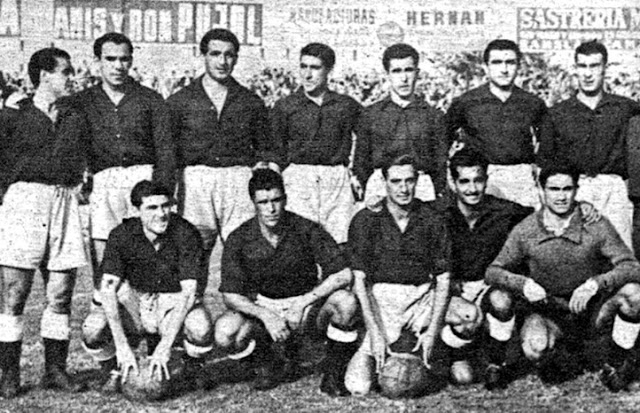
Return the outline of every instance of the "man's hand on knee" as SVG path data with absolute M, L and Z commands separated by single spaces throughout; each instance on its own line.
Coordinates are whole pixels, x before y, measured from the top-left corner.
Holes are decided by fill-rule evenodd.
M 266 311 L 261 320 L 274 342 L 282 342 L 286 340 L 289 336 L 291 332 L 287 324 L 287 320 L 284 318 L 270 311 Z

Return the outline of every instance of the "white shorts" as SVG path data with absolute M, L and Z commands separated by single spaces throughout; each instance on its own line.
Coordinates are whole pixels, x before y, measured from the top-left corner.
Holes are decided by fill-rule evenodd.
M 9 186 L 0 209 L 1 213 L 0 226 L 0 265 L 26 269 L 38 269 L 43 260 L 47 260 L 46 268 L 50 271 L 66 271 L 86 266 L 88 262 L 83 237 L 77 197 L 77 189 L 29 182 L 18 182 Z
M 460 288 L 460 297 L 465 300 L 480 306 L 481 303 L 484 297 L 491 287 L 485 283 L 483 279 L 475 281 L 460 282 L 459 286 Z
M 251 168 L 244 166 L 237 166 L 216 168 L 200 165 L 186 167 L 184 171 L 184 206 L 183 217 L 197 227 L 201 234 L 206 249 L 211 249 L 219 233 L 223 241 L 237 228 L 243 223 L 255 215 L 255 210 L 248 191 L 248 184 L 252 175 Z
M 134 216 L 134 208 L 131 203 L 130 198 L 131 191 L 136 184 L 143 180 L 152 180 L 153 165 L 146 164 L 126 167 L 114 167 L 103 170 L 95 174 L 93 178 L 93 189 L 90 197 L 91 211 L 91 238 L 98 240 L 107 240 L 110 232 L 126 218 Z
M 381 283 L 377 283 L 372 286 L 370 297 L 376 304 L 372 303 L 373 308 L 378 314 L 382 323 L 382 327 L 385 338 L 388 345 L 392 344 L 399 338 L 403 328 L 414 315 L 421 314 L 425 316 L 422 320 L 423 327 L 429 326 L 433 297 L 432 283 L 423 284 L 419 286 L 399 284 Z M 368 355 L 372 355 L 370 344 L 371 339 L 369 333 L 367 332 L 358 351 Z
M 497 197 L 515 202 L 525 206 L 533 207 L 539 209 L 541 204 L 537 187 L 535 173 L 532 164 L 504 165 L 498 165 L 490 164 L 487 173 L 488 175 L 487 188 L 486 192 Z
M 255 304 L 268 309 L 286 320 L 286 312 L 293 304 L 295 297 L 279 299 L 272 299 L 258 294 L 256 298 Z M 322 305 L 322 302 L 317 302 L 312 305 L 306 307 L 300 324 L 299 330 L 305 330 L 315 321 L 311 315 L 317 313 L 317 309 Z
M 633 203 L 629 200 L 627 186 L 624 180 L 618 175 L 601 174 L 594 177 L 589 177 L 584 175 L 580 177 L 578 192 L 576 198 L 581 201 L 586 201 L 590 203 L 607 218 L 618 232 L 625 244 L 631 249 L 633 248 L 631 239 L 633 219 Z
M 371 198 L 379 198 L 386 197 L 387 195 L 386 187 L 384 177 L 381 169 L 376 169 L 367 181 L 365 197 L 365 202 L 367 205 Z M 435 189 L 431 177 L 420 170 L 418 177 L 415 196 L 422 201 L 431 201 L 435 200 Z
M 286 168 L 282 174 L 287 195 L 287 209 L 306 218 L 319 223 L 333 236 L 337 243 L 347 243 L 349 225 L 354 209 L 354 198 L 351 190 L 350 177 L 347 167 L 340 165 L 333 166 L 319 165 L 304 165 L 292 164 Z

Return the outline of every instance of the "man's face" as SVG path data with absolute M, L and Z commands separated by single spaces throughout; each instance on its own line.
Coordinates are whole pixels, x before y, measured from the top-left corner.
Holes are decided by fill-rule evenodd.
M 111 42 L 103 43 L 101 56 L 99 60 L 100 70 L 103 81 L 109 86 L 116 88 L 123 85 L 127 80 L 129 71 L 132 66 L 132 53 L 127 44 L 116 44 Z
M 468 167 L 457 167 L 458 177 L 454 181 L 454 191 L 459 201 L 460 202 L 468 206 L 477 206 L 482 200 L 486 189 L 487 179 L 485 171 L 479 166 L 470 166 Z
M 386 184 L 387 195 L 390 202 L 399 206 L 405 206 L 410 204 L 414 199 L 417 181 L 417 173 L 412 165 L 395 165 L 390 167 L 387 173 Z
M 552 213 L 559 216 L 565 216 L 573 211 L 574 202 L 577 190 L 577 186 L 569 175 L 561 174 L 549 176 L 542 191 L 542 200 L 545 207 Z
M 258 219 L 261 225 L 268 228 L 275 228 L 279 224 L 284 212 L 286 204 L 286 195 L 279 189 L 272 189 L 268 190 L 256 190 L 253 201 Z
M 402 99 L 409 99 L 413 94 L 415 89 L 415 85 L 418 78 L 419 70 L 412 57 L 408 57 L 401 59 L 390 59 L 389 64 L 388 77 L 390 82 L 391 92 Z
M 312 96 L 322 93 L 327 87 L 328 77 L 330 70 L 325 66 L 320 58 L 314 56 L 302 55 L 300 61 L 300 76 L 304 90 L 308 94 Z
M 144 229 L 148 232 L 158 235 L 165 233 L 168 227 L 171 211 L 171 200 L 165 195 L 153 195 L 142 198 L 142 203 L 138 209 L 139 216 L 141 220 Z
M 500 88 L 505 89 L 513 86 L 518 70 L 518 61 L 516 52 L 512 50 L 491 50 L 489 53 L 489 57 L 485 67 L 490 83 Z
M 219 82 L 224 82 L 230 78 L 238 59 L 237 52 L 232 43 L 220 40 L 211 40 L 208 45 L 206 54 L 204 56 L 206 74 L 213 80 Z
M 576 69 L 580 91 L 588 95 L 598 94 L 603 88 L 605 76 L 605 65 L 603 56 L 600 53 L 587 55 L 579 54 L 576 57 Z
M 42 74 L 41 83 L 46 83 L 57 98 L 69 95 L 73 93 L 73 84 L 72 77 L 74 73 L 74 70 L 69 60 L 64 58 L 56 58 L 57 64 L 52 72 L 43 71 Z

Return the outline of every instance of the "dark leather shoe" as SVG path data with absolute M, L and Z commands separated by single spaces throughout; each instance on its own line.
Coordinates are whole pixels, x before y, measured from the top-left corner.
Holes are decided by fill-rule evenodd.
M 4 372 L 0 386 L 0 397 L 7 399 L 12 399 L 18 396 L 20 392 L 20 380 L 19 373 L 16 377 L 16 375 L 7 374 L 7 372 Z
M 57 369 L 49 369 L 44 375 L 41 382 L 41 386 L 45 389 L 63 390 L 69 392 L 81 392 L 87 389 L 86 383 L 76 382 L 64 371 Z
M 322 378 L 320 389 L 321 392 L 333 397 L 343 397 L 350 396 L 351 394 L 346 387 L 344 383 L 344 376 L 333 373 L 325 373 Z
M 506 376 L 503 366 L 499 366 L 495 364 L 490 364 L 487 368 L 485 372 L 485 388 L 490 391 L 504 389 L 506 389 L 508 384 L 505 376 Z
M 263 391 L 272 389 L 276 387 L 283 382 L 282 369 L 277 367 L 275 362 L 268 362 L 270 363 L 263 364 L 257 367 L 255 371 L 256 375 L 256 378 L 253 384 L 253 388 L 256 390 Z
M 614 393 L 623 390 L 627 390 L 629 385 L 634 379 L 636 375 L 636 368 L 633 362 L 629 359 L 625 359 L 621 366 L 615 367 L 608 363 L 604 365 L 600 378 L 603 384 Z
M 112 370 L 109 374 L 108 378 L 101 388 L 101 392 L 106 395 L 113 395 L 121 392 L 121 382 L 122 374 L 117 370 Z

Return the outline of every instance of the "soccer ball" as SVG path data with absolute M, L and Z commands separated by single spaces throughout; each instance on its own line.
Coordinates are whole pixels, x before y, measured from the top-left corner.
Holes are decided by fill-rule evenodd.
M 138 362 L 138 374 L 131 373 L 127 378 L 127 380 L 122 386 L 122 392 L 126 398 L 132 401 L 143 402 L 156 401 L 161 400 L 169 396 L 172 390 L 174 380 L 182 367 L 180 358 L 172 357 L 168 364 L 171 379 L 167 380 L 166 377 L 159 379 L 156 374 L 150 378 L 151 360 L 147 357 L 143 357 Z
M 382 395 L 391 399 L 418 397 L 438 390 L 442 388 L 446 381 L 429 371 L 424 364 L 421 358 L 413 354 L 405 353 L 397 353 L 388 357 L 379 376 L 378 381 Z

